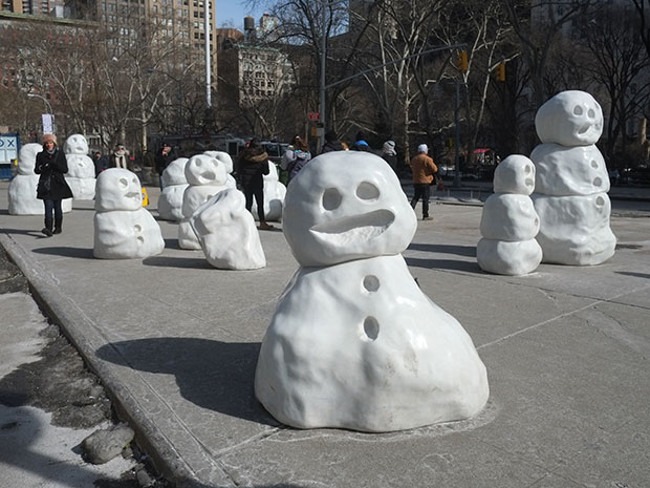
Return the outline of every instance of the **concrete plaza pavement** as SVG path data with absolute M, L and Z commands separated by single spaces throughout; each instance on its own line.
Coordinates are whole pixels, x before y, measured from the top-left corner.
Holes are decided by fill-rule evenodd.
M 418 232 L 404 255 L 422 290 L 458 320 L 470 334 L 488 371 L 491 393 L 487 407 L 475 419 L 386 434 L 369 434 L 333 429 L 298 430 L 278 424 L 253 397 L 253 380 L 258 351 L 278 297 L 297 267 L 280 230 L 260 233 L 268 267 L 255 271 L 235 272 L 210 268 L 201 252 L 177 249 L 177 224 L 159 221 L 167 246 L 161 255 L 141 260 L 101 260 L 93 258 L 93 202 L 74 201 L 73 212 L 64 215 L 64 233 L 50 238 L 41 237 L 42 216 L 12 216 L 7 214 L 7 182 L 0 182 L 0 242 L 25 274 L 37 298 L 68 335 L 110 391 L 122 415 L 137 429 L 138 443 L 151 455 L 160 471 L 178 486 L 206 487 L 329 487 L 642 488 L 650 486 L 650 213 L 612 213 L 611 226 L 619 241 L 615 257 L 597 267 L 542 266 L 528 277 L 490 276 L 479 269 L 474 256 L 482 207 L 467 205 L 433 205 L 434 221 L 418 222 Z M 156 215 L 157 188 L 149 188 L 152 214 Z

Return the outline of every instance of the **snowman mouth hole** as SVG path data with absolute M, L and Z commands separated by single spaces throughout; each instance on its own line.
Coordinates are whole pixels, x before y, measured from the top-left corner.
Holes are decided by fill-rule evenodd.
M 138 198 L 140 194 L 139 192 L 130 192 L 126 194 L 126 197 L 131 198 Z
M 378 210 L 369 213 L 335 220 L 316 225 L 310 229 L 318 238 L 320 234 L 324 235 L 321 238 L 335 244 L 343 245 L 349 242 L 353 242 L 361 240 L 370 240 L 384 233 L 387 229 L 395 220 L 395 216 L 393 212 L 386 210 Z

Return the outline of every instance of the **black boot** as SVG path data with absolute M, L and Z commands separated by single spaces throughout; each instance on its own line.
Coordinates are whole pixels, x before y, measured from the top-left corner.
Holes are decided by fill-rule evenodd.
M 49 237 L 53 235 L 52 228 L 52 223 L 51 219 L 46 218 L 44 224 L 45 222 L 45 226 L 41 231 L 45 236 Z
M 62 221 L 55 221 L 55 224 L 53 234 L 60 234 L 62 231 Z

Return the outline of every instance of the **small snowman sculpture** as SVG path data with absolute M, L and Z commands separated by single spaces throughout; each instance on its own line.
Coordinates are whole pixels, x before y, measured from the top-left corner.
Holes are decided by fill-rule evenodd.
M 282 294 L 261 346 L 255 378 L 255 394 L 265 408 L 279 421 L 298 428 L 334 427 L 371 432 L 385 432 L 468 418 L 479 413 L 488 400 L 489 392 L 486 370 L 470 337 L 456 319 L 432 302 L 420 289 L 411 274 L 401 253 L 407 248 L 416 230 L 417 220 L 391 167 L 381 157 L 365 152 L 332 152 L 317 156 L 288 185 L 283 216 L 283 231 L 294 255 L 301 266 Z
M 611 185 L 603 156 L 595 145 L 603 131 L 603 115 L 601 107 L 591 95 L 583 91 L 571 90 L 559 93 L 539 108 L 535 120 L 536 131 L 542 143 L 533 150 L 531 158 L 536 166 L 536 179 L 535 192 L 532 196 L 541 224 L 537 239 L 542 248 L 544 262 L 571 265 L 597 265 L 609 259 L 615 253 L 616 239 L 610 228 L 611 203 L 607 194 Z
M 44 215 L 44 202 L 36 197 L 36 190 L 40 175 L 35 174 L 34 170 L 37 154 L 43 150 L 42 146 L 37 143 L 29 143 L 22 146 L 19 152 L 18 167 L 18 172 L 14 178 L 10 181 L 8 188 L 8 213 L 11 215 Z M 72 210 L 72 199 L 64 199 L 62 202 L 62 209 L 65 214 Z
M 117 259 L 144 258 L 160 254 L 164 249 L 165 245 L 159 225 L 148 210 L 142 207 L 142 191 L 140 182 L 137 175 L 128 170 L 121 168 L 110 168 L 101 172 L 97 179 L 97 192 L 95 201 L 94 232 L 94 257 L 104 259 Z
M 228 187 L 214 196 L 196 210 L 190 219 L 190 223 L 200 242 L 207 260 L 213 267 L 220 269 L 243 270 L 251 270 L 266 267 L 266 262 L 259 235 L 253 216 L 245 207 L 245 198 L 242 192 Z
M 284 199 L 286 194 L 286 186 L 279 181 L 279 176 L 277 166 L 273 163 L 269 161 L 269 174 L 263 176 L 264 200 L 264 213 L 266 221 L 280 221 L 282 216 L 282 211 L 284 203 Z M 255 219 L 258 220 L 257 208 L 257 204 L 254 199 L 251 212 Z
M 185 165 L 185 176 L 189 185 L 184 192 L 183 196 L 182 211 L 183 217 L 179 224 L 178 235 L 178 244 L 181 249 L 194 250 L 201 250 L 201 245 L 191 226 L 190 219 L 195 211 L 204 203 L 219 192 L 229 187 L 227 183 L 227 166 L 216 157 L 205 154 L 198 154 L 190 158 Z
M 189 185 L 185 176 L 185 168 L 188 158 L 181 157 L 174 160 L 166 167 L 162 174 L 162 179 L 163 189 L 158 200 L 158 212 L 161 219 L 178 222 L 183 218 L 182 210 L 183 194 Z
M 480 225 L 482 238 L 477 245 L 477 260 L 481 269 L 490 273 L 506 275 L 523 275 L 534 271 L 539 265 L 542 259 L 542 250 L 535 238 L 540 228 L 539 219 L 530 196 L 535 188 L 535 166 L 530 159 L 522 155 L 511 155 L 503 160 L 496 168 L 493 181 L 494 193 L 486 201 L 483 208 Z
M 95 196 L 95 186 L 96 184 L 94 163 L 88 155 L 89 148 L 86 138 L 80 134 L 73 134 L 66 139 L 63 149 L 66 155 L 68 166 L 68 172 L 65 176 L 66 180 L 72 191 L 75 200 L 92 200 Z

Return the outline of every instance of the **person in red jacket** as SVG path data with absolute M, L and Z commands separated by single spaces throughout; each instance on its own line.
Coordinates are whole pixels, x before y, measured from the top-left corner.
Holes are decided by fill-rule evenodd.
M 419 200 L 422 199 L 422 204 L 423 220 L 433 220 L 429 215 L 429 209 L 430 189 L 438 169 L 432 158 L 428 156 L 428 147 L 425 143 L 418 146 L 418 154 L 411 159 L 409 164 L 411 168 L 414 187 L 414 195 L 410 203 L 414 209 Z

